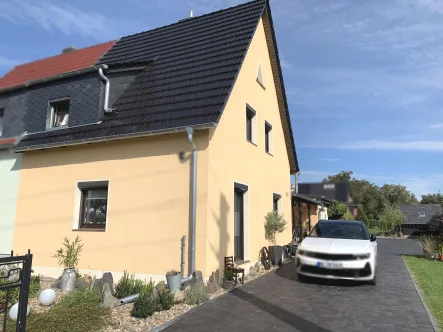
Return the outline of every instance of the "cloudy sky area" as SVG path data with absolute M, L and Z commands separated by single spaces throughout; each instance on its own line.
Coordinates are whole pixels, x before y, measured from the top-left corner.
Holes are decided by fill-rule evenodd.
M 276 31 L 301 171 L 301 181 L 317 181 L 328 175 L 344 170 L 353 170 L 357 176 L 379 183 L 400 183 L 405 185 L 419 197 L 423 193 L 440 191 L 443 180 L 443 1 L 439 0 L 271 0 Z M 198 15 L 246 2 L 241 0 L 108 0 L 105 7 L 102 2 L 81 0 L 55 1 L 0 0 L 0 76 L 15 65 L 59 53 L 66 46 L 84 47 L 175 22 L 188 16 L 191 9 Z

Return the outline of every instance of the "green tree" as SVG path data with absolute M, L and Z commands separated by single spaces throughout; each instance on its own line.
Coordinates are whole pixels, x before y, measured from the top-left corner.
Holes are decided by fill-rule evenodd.
M 369 223 L 369 219 L 363 208 L 360 206 L 359 206 L 357 211 L 357 215 L 355 219 L 361 221 L 363 221 L 367 227 L 370 227 Z
M 382 212 L 379 217 L 379 228 L 385 231 L 390 231 L 394 230 L 395 226 L 402 224 L 404 220 L 404 216 L 397 206 L 387 206 Z
M 418 203 L 418 201 L 414 194 L 407 190 L 405 186 L 398 184 L 399 185 L 388 184 L 384 184 L 380 189 L 383 196 L 386 201 L 391 205 L 407 204 Z
M 345 215 L 348 210 L 346 204 L 343 203 L 338 201 L 334 200 L 330 206 L 328 210 L 328 213 L 329 219 L 340 220 L 338 219 L 343 219 Z
M 341 172 L 334 175 L 331 175 L 324 179 L 323 182 L 349 182 L 351 181 L 353 172 L 351 171 L 341 171 Z
M 423 204 L 441 204 L 439 205 L 443 206 L 443 195 L 439 192 L 440 193 L 427 194 L 420 196 L 422 197 L 420 203 Z

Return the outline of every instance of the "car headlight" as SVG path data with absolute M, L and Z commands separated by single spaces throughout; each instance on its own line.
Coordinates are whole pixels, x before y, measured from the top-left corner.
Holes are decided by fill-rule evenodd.
M 367 253 L 363 254 L 358 254 L 354 256 L 358 259 L 366 259 L 370 258 L 370 253 Z

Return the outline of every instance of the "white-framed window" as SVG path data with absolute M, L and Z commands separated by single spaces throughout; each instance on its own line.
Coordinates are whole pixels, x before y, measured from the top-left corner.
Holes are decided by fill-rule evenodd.
M 0 108 L 0 138 L 3 134 L 3 130 L 4 120 L 4 108 Z
M 266 121 L 265 122 L 265 151 L 270 154 L 272 154 L 274 153 L 273 148 L 273 136 L 272 125 Z
M 256 112 L 252 107 L 247 104 L 246 107 L 246 137 L 248 141 L 254 144 L 257 144 L 257 116 Z
M 67 126 L 69 121 L 69 115 L 70 99 L 68 98 L 53 100 L 49 102 L 47 122 L 47 129 L 61 128 Z
M 103 180 L 101 181 L 97 181 L 77 182 L 77 200 L 76 209 L 78 212 L 78 217 L 74 225 L 74 229 L 80 230 L 84 229 L 91 230 L 105 230 L 107 222 L 108 200 L 108 196 L 109 180 Z

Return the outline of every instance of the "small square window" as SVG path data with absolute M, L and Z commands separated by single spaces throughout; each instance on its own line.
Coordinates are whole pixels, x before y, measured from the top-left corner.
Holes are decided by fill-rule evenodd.
M 2 108 L 0 108 L 0 138 L 3 134 L 3 128 L 4 122 L 3 124 L 4 118 L 4 109 Z
M 49 103 L 48 122 L 47 128 L 57 128 L 64 127 L 68 125 L 69 118 L 69 114 L 70 100 L 65 98 L 64 100 L 60 100 L 54 101 Z
M 269 123 L 265 121 L 265 150 L 266 152 L 271 154 L 272 152 L 272 127 Z
M 249 142 L 255 143 L 255 136 L 256 138 L 255 130 L 256 124 L 255 126 L 256 120 L 256 112 L 251 108 L 247 106 L 246 109 L 246 137 Z
M 82 229 L 106 229 L 108 193 L 108 185 L 107 181 L 102 182 L 104 183 L 96 184 L 91 183 L 89 184 L 78 185 L 81 192 L 81 204 L 79 228 Z

